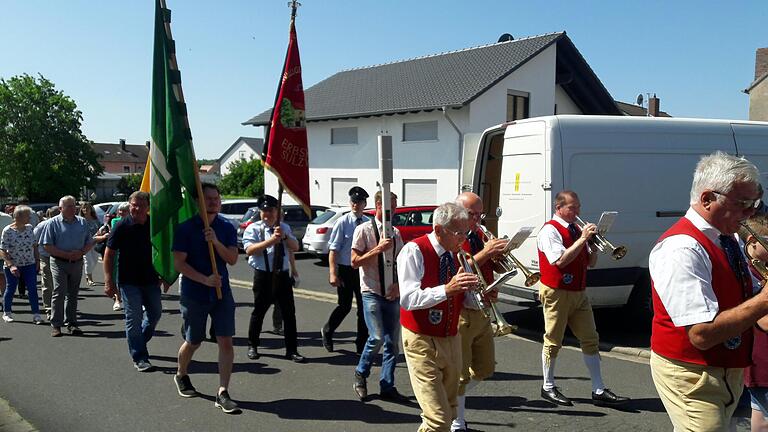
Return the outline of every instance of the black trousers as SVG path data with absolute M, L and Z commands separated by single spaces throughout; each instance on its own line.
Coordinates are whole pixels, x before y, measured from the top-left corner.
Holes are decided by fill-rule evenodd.
M 368 338 L 368 329 L 365 322 L 364 315 L 364 309 L 361 295 L 359 275 L 359 270 L 350 266 L 342 265 L 338 265 L 338 275 L 341 282 L 341 286 L 337 287 L 338 301 L 338 305 L 332 312 L 326 325 L 327 331 L 333 334 L 350 311 L 352 306 L 352 299 L 354 294 L 357 306 L 357 326 L 356 347 L 358 352 L 361 352 Z
M 284 334 L 286 354 L 292 354 L 297 353 L 297 332 L 293 288 L 288 271 L 280 272 L 276 286 L 273 286 L 273 273 L 256 270 L 254 274 L 253 288 L 254 298 L 254 308 L 250 317 L 249 332 L 249 344 L 254 347 L 258 347 L 260 342 L 260 335 L 265 315 L 272 303 L 278 305 L 281 311 L 284 324 Z

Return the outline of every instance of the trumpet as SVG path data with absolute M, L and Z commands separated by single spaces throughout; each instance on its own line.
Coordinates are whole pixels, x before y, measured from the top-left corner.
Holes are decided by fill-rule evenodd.
M 761 279 L 768 282 L 768 267 L 765 262 L 762 261 L 751 256 L 748 249 L 749 245 L 753 242 L 759 243 L 764 248 L 768 251 L 768 243 L 763 237 L 759 235 L 745 222 L 741 222 L 741 226 L 752 236 L 754 240 L 744 244 L 744 252 L 746 256 L 750 261 L 751 265 L 755 268 L 760 275 Z
M 486 295 L 491 289 L 485 280 L 480 269 L 468 253 L 461 249 L 457 254 L 458 260 L 465 272 L 475 274 L 479 280 L 479 285 L 472 290 L 472 297 L 475 303 L 478 307 L 489 320 L 495 337 L 502 336 L 510 333 L 516 328 L 507 323 L 494 304 Z
M 525 286 L 530 287 L 534 285 L 539 281 L 541 276 L 539 272 L 532 272 L 528 269 L 509 251 L 507 251 L 501 256 L 493 259 L 494 263 L 501 269 L 503 274 L 511 273 L 518 269 L 525 275 Z M 484 243 L 497 238 L 494 234 L 489 231 L 486 227 L 479 223 L 478 225 L 484 236 Z
M 621 245 L 616 247 L 601 234 L 596 232 L 589 240 L 589 243 L 597 248 L 600 252 L 608 254 L 615 260 L 620 260 L 627 254 L 627 248 Z M 576 216 L 576 223 L 582 230 L 586 224 L 579 216 Z

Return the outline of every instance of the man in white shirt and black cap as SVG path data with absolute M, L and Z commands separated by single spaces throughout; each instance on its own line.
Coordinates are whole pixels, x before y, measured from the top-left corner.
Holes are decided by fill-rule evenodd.
M 356 227 L 371 219 L 363 213 L 367 203 L 368 194 L 362 187 L 356 186 L 349 190 L 351 211 L 344 215 L 336 221 L 330 235 L 329 244 L 329 281 L 331 285 L 337 288 L 338 298 L 338 305 L 332 312 L 327 322 L 321 329 L 322 343 L 328 352 L 333 352 L 333 334 L 350 311 L 353 294 L 356 300 L 357 308 L 357 320 L 356 353 L 361 354 L 368 338 L 368 332 L 364 317 L 358 269 L 352 268 L 351 255 L 353 235 Z

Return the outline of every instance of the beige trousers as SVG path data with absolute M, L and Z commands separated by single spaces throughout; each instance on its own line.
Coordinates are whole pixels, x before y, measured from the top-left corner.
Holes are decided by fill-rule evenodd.
M 556 358 L 562 343 L 566 327 L 569 327 L 580 343 L 582 352 L 587 355 L 593 355 L 598 354 L 599 337 L 597 332 L 592 309 L 585 291 L 572 291 L 560 289 L 554 289 L 540 283 L 539 294 L 541 304 L 542 302 L 545 327 L 545 332 L 543 340 L 543 353 L 546 358 Z
M 464 308 L 461 313 L 459 321 L 459 333 L 461 338 L 462 358 L 462 367 L 460 378 L 458 394 L 464 395 L 466 385 L 473 379 L 479 381 L 485 380 L 493 375 L 495 368 L 495 352 L 493 331 L 490 325 L 490 321 L 481 310 Z

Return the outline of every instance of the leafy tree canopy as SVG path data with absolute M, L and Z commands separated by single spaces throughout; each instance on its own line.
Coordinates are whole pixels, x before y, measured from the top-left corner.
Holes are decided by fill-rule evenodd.
M 134 192 L 139 190 L 142 181 L 143 175 L 142 173 L 133 174 L 122 176 L 117 185 L 118 192 L 122 193 L 126 198 Z
M 81 131 L 82 114 L 72 99 L 56 89 L 53 83 L 41 75 L 37 78 L 25 74 L 5 80 L 0 78 L 0 186 L 15 196 L 26 196 L 33 201 L 54 201 L 63 195 L 70 194 L 77 196 L 82 186 L 93 187 L 97 178 L 103 171 L 88 140 Z
M 223 176 L 219 184 L 222 194 L 250 197 L 256 197 L 264 194 L 264 171 L 263 166 L 260 160 L 252 157 L 250 160 L 241 159 L 234 162 L 229 166 L 230 171 L 227 175 Z

